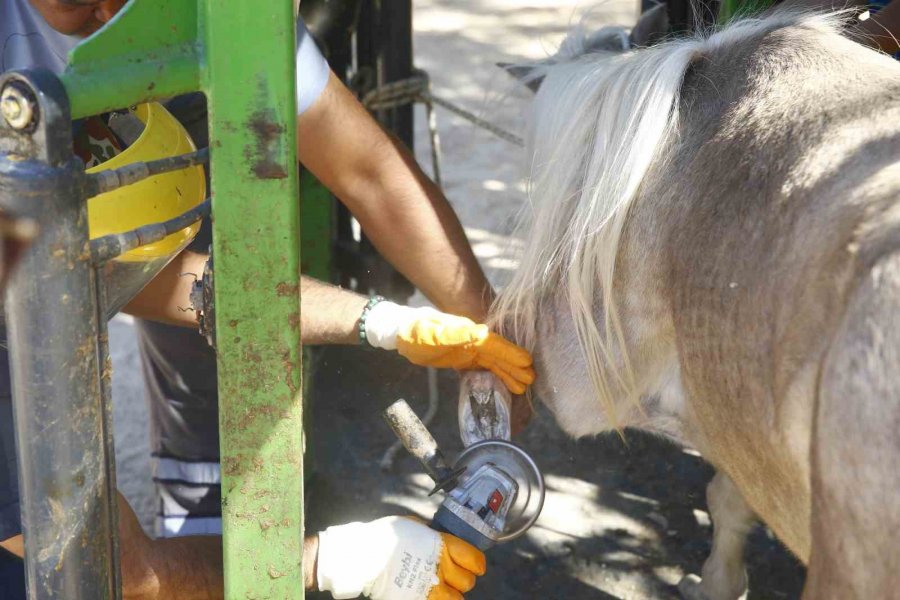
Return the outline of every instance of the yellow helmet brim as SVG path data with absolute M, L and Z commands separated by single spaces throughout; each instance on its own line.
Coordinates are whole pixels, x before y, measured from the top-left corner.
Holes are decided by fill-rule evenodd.
M 203 168 L 198 166 L 154 176 L 134 184 L 96 196 L 88 201 L 89 230 L 91 239 L 114 233 L 121 233 L 141 226 L 174 218 L 199 204 L 206 197 L 206 186 Z M 136 106 L 134 113 L 144 124 L 144 130 L 135 142 L 115 157 L 87 170 L 88 173 L 121 167 L 128 164 L 165 158 L 194 151 L 196 147 L 183 126 L 157 102 Z M 196 223 L 168 236 L 162 240 L 132 250 L 115 259 L 121 261 L 147 261 L 173 257 L 191 241 L 201 225 Z
M 145 225 L 175 218 L 201 203 L 206 198 L 206 183 L 203 168 L 198 166 L 153 176 L 136 183 L 88 199 L 89 238 L 94 239 L 105 235 L 125 232 Z M 112 316 L 128 302 L 182 250 L 191 242 L 200 227 L 199 221 L 156 242 L 136 248 L 104 264 L 100 270 L 100 283 L 108 318 Z M 121 167 L 131 163 L 149 161 L 184 154 L 197 149 L 183 126 L 159 103 L 137 105 L 133 112 L 145 125 L 138 139 L 121 153 L 86 172 L 90 173 Z

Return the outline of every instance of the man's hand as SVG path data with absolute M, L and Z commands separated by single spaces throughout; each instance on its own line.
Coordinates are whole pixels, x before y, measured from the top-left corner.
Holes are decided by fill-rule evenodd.
M 476 576 L 484 575 L 486 567 L 484 555 L 471 545 L 451 535 L 438 533 L 416 520 L 398 517 L 386 517 L 370 523 L 355 523 L 332 527 L 319 534 L 317 577 L 319 590 L 331 592 L 335 599 L 354 598 L 362 594 L 374 600 L 459 600 L 475 586 Z
M 366 336 L 373 346 L 385 349 L 395 349 L 414 364 L 442 368 L 491 370 L 514 394 L 522 394 L 534 380 L 531 355 L 524 349 L 489 331 L 486 325 L 476 323 L 467 318 L 443 313 L 431 308 L 411 308 L 384 301 L 374 306 L 366 317 Z

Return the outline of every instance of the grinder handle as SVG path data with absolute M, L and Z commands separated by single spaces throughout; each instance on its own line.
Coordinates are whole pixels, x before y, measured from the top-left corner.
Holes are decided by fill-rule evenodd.
M 399 399 L 384 410 L 383 415 L 385 420 L 409 452 L 422 463 L 430 477 L 436 482 L 446 481 L 452 474 L 434 438 L 405 400 Z

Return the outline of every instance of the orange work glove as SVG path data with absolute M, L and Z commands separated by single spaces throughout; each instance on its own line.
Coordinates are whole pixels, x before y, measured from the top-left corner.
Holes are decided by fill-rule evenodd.
M 374 346 L 385 349 L 394 349 L 413 363 L 424 366 L 462 370 L 471 369 L 491 370 L 514 394 L 522 394 L 534 380 L 535 374 L 532 368 L 532 357 L 526 350 L 489 331 L 485 324 L 477 324 L 467 318 L 443 313 L 431 308 L 412 308 L 398 305 L 391 302 L 381 301 L 366 314 L 365 328 L 367 340 Z
M 463 594 L 471 590 L 476 582 L 476 577 L 485 574 L 486 564 L 484 555 L 473 546 L 451 535 L 439 533 L 416 520 L 398 517 L 386 517 L 370 523 L 353 523 L 329 528 L 319 534 L 319 546 L 317 562 L 317 580 L 320 591 L 330 591 L 335 599 L 353 598 L 364 595 L 373 600 L 462 600 Z

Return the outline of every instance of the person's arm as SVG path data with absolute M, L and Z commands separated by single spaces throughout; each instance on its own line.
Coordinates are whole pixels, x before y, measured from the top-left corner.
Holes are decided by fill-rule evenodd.
M 191 307 L 190 294 L 194 281 L 202 276 L 208 255 L 185 250 L 178 255 L 123 308 L 123 312 L 141 318 L 184 327 L 197 328 L 198 324 L 195 311 Z
M 132 509 L 122 495 L 118 493 L 120 556 L 123 590 L 123 599 L 128 600 L 206 600 L 224 597 L 222 566 L 221 538 L 216 536 L 199 536 L 179 538 L 152 540 L 144 533 Z M 24 557 L 23 535 L 0 541 L 0 546 L 20 558 Z
M 222 561 L 222 541 L 220 536 L 189 536 L 152 540 L 144 534 L 132 510 L 120 494 L 119 503 L 121 563 L 123 586 L 123 599 L 131 600 L 216 600 L 224 597 L 224 585 Z M 306 590 L 316 590 L 315 570 L 317 562 L 318 536 L 305 537 L 303 549 L 304 582 Z
M 315 103 L 297 119 L 298 151 L 301 162 L 347 205 L 381 253 L 442 310 L 483 322 L 493 294 L 454 212 L 440 191 L 418 167 L 414 159 L 402 144 L 384 131 L 332 73 L 327 87 Z M 181 326 L 196 327 L 196 320 L 188 300 L 193 278 L 186 273 L 201 275 L 206 256 L 185 251 L 171 263 L 124 309 L 128 314 Z
M 360 593 L 366 588 L 374 588 L 371 597 L 382 600 L 392 597 L 392 584 L 399 577 L 412 577 L 411 573 L 418 573 L 416 579 L 428 583 L 417 597 L 460 597 L 474 587 L 477 576 L 483 575 L 486 567 L 483 554 L 465 542 L 447 534 L 440 534 L 413 520 L 390 517 L 369 523 L 355 523 L 329 528 L 326 532 L 304 538 L 302 562 L 304 588 L 309 591 L 341 589 L 342 593 L 358 584 Z M 127 501 L 118 494 L 120 559 L 123 600 L 216 600 L 224 598 L 224 584 L 221 536 L 192 536 L 152 540 L 143 531 Z M 323 583 L 318 582 L 321 534 L 327 536 L 329 541 Z M 20 557 L 24 556 L 22 535 L 0 542 L 0 546 Z M 411 566 L 390 558 L 397 554 L 423 557 Z
M 222 545 L 220 536 L 194 536 L 153 540 L 145 534 L 129 504 L 122 495 L 118 493 L 120 555 L 123 595 L 124 600 L 206 600 L 224 598 L 224 587 L 222 565 Z
M 301 276 L 300 286 L 301 292 L 301 339 L 303 344 L 308 345 L 343 344 L 354 345 L 359 343 L 358 323 L 368 298 L 345 289 L 325 283 L 309 277 Z
M 301 277 L 301 339 L 304 344 L 360 344 L 360 326 L 365 330 L 368 345 L 387 350 L 395 350 L 414 364 L 442 368 L 490 370 L 514 392 L 520 395 L 534 379 L 531 356 L 524 350 L 467 318 L 443 313 L 430 308 L 412 308 L 385 301 L 376 303 L 368 312 L 364 324 L 361 318 L 369 298 L 307 277 Z
M 514 393 L 521 394 L 534 379 L 531 356 L 525 351 L 467 318 L 439 312 L 429 308 L 414 309 L 383 301 L 370 311 L 364 326 L 370 345 L 387 350 L 395 350 L 415 364 L 440 368 L 469 369 L 488 369 L 503 380 Z M 356 293 L 301 275 L 301 343 L 309 345 L 338 344 L 354 345 L 360 342 L 361 317 L 368 299 Z M 187 252 L 179 256 L 134 299 L 125 308 L 126 312 L 140 317 L 186 326 L 197 327 L 195 312 L 190 309 L 189 293 L 194 277 L 185 277 L 184 273 L 201 274 L 206 259 L 204 255 Z
M 368 299 L 356 293 L 301 275 L 301 340 L 303 344 L 355 344 L 359 342 L 357 327 L 358 320 Z M 194 328 L 198 326 L 195 312 L 191 307 L 189 295 L 196 276 L 202 275 L 208 255 L 185 251 L 178 256 L 131 301 L 124 308 L 124 312 L 138 317 L 181 326 Z
M 421 170 L 408 150 L 397 140 L 385 132 L 337 78 L 332 73 L 326 87 L 314 104 L 297 119 L 298 155 L 301 162 L 347 206 L 382 255 L 421 290 L 440 310 L 471 318 L 477 322 L 484 320 L 492 298 L 490 287 L 471 249 L 461 225 L 449 203 L 438 188 Z
M 119 493 L 118 498 L 119 518 L 120 560 L 123 588 L 123 599 L 128 600 L 207 600 L 224 598 L 221 536 L 193 536 L 152 540 L 143 531 L 133 511 L 125 499 Z M 303 556 L 305 589 L 316 590 L 315 568 L 317 564 L 318 536 L 308 536 L 304 542 Z M 24 557 L 23 535 L 19 535 L 0 542 L 0 546 L 18 557 Z

